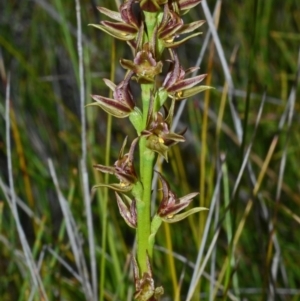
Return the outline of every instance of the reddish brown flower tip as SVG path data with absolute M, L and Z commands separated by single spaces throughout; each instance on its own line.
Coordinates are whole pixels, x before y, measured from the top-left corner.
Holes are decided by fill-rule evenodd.
M 135 258 L 133 256 L 132 258 L 132 262 L 133 266 L 134 274 L 135 287 L 136 291 L 134 295 L 134 299 L 138 301 L 152 301 L 159 300 L 160 296 L 164 293 L 163 287 L 157 287 L 155 288 L 151 265 L 150 262 L 148 255 L 147 258 L 147 265 L 148 271 L 144 273 L 140 277 L 139 269 Z
M 119 195 L 120 194 L 115 193 L 116 195 L 119 211 L 121 215 L 129 227 L 136 228 L 137 224 L 137 216 L 136 203 L 135 199 L 131 200 L 128 196 L 124 194 L 124 198 L 125 198 L 128 204 L 127 206 L 122 199 Z M 128 206 L 129 204 L 129 208 Z
M 133 110 L 135 105 L 134 104 L 133 98 L 130 87 L 129 82 L 134 72 L 128 72 L 123 81 L 119 85 L 115 85 L 114 83 L 107 79 L 103 79 L 105 83 L 113 92 L 113 98 L 108 98 L 103 96 L 97 95 L 90 95 L 96 102 L 86 105 L 89 106 L 99 106 L 105 111 L 109 114 L 118 118 L 123 118 L 129 116 Z
M 94 168 L 104 173 L 114 174 L 121 182 L 118 184 L 97 184 L 94 188 L 106 186 L 116 191 L 123 192 L 127 192 L 132 189 L 133 185 L 137 180 L 137 176 L 133 164 L 133 158 L 134 150 L 137 144 L 138 138 L 134 139 L 131 145 L 130 149 L 128 153 L 124 154 L 124 149 L 127 142 L 127 136 L 124 141 L 117 160 L 112 167 L 99 164 L 94 165 Z
M 179 212 L 188 206 L 196 195 L 198 195 L 198 193 L 191 193 L 183 197 L 179 198 L 171 191 L 168 183 L 164 177 L 159 173 L 158 173 L 160 180 L 162 184 L 163 197 L 159 207 L 157 213 L 161 218 L 166 219 L 171 219 Z

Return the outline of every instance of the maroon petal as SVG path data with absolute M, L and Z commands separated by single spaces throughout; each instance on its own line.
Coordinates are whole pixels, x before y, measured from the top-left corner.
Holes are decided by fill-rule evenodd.
M 104 7 L 97 7 L 98 10 L 105 15 L 111 18 L 112 19 L 117 20 L 115 21 L 123 22 L 121 15 L 119 12 L 116 12 L 108 9 Z
M 179 0 L 178 3 L 180 10 L 188 10 L 199 4 L 202 0 Z
M 191 88 L 198 84 L 199 83 L 205 78 L 207 74 L 204 74 L 200 75 L 179 81 L 166 90 L 169 92 L 175 92 Z
M 137 224 L 137 217 L 136 206 L 136 202 L 134 199 L 132 200 L 129 199 L 129 197 L 126 197 L 127 201 L 130 201 L 130 207 L 127 206 L 119 195 L 118 193 L 115 193 L 120 214 L 128 225 L 133 228 L 136 228 Z

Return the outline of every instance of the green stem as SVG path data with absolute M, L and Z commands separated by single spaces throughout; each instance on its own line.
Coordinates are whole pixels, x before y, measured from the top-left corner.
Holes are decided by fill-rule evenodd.
M 153 169 L 155 157 L 155 153 L 146 147 L 147 138 L 141 137 L 139 141 L 140 161 L 140 182 L 135 187 L 133 193 L 137 201 L 137 262 L 139 266 L 140 275 L 148 271 L 147 261 L 148 263 L 148 256 L 152 259 L 153 251 L 153 244 L 149 244 L 149 240 L 151 233 L 151 197 L 152 185 Z M 141 84 L 142 112 L 142 129 L 146 129 L 150 102 L 152 90 L 155 88 L 153 84 Z M 157 19 L 158 13 L 154 13 L 144 12 L 147 36 L 143 37 L 151 43 L 153 39 L 153 34 L 158 21 Z
M 149 239 L 151 232 L 151 195 L 152 185 L 153 167 L 155 156 L 154 152 L 146 147 L 146 143 L 147 139 L 145 137 L 141 137 L 139 142 L 140 156 L 140 178 L 142 185 L 142 189 L 140 190 L 137 189 L 137 197 L 136 195 L 137 203 L 137 260 L 139 267 L 141 275 L 148 271 L 147 262 L 147 254 L 151 259 L 153 252 L 153 248 L 149 246 Z M 143 128 L 146 128 L 147 119 L 149 107 L 151 89 L 153 88 L 153 85 L 142 85 L 143 118 Z

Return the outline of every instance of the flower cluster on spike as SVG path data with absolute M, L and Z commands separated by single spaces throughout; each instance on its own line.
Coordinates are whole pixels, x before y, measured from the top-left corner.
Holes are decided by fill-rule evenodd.
M 125 0 L 116 12 L 103 7 L 98 7 L 99 12 L 112 19 L 91 25 L 117 39 L 126 42 L 131 48 L 133 55 L 132 60 L 120 59 L 120 63 L 124 70 L 125 75 L 123 80 L 116 84 L 107 79 L 103 79 L 107 87 L 112 90 L 112 97 L 97 95 L 92 95 L 93 102 L 87 106 L 98 106 L 108 113 L 117 118 L 124 118 L 128 117 L 137 133 L 137 137 L 132 141 L 127 154 L 125 150 L 127 142 L 126 137 L 120 151 L 118 159 L 113 166 L 105 166 L 98 164 L 94 166 L 100 172 L 112 174 L 117 178 L 118 182 L 109 184 L 99 184 L 94 187 L 107 187 L 114 190 L 120 213 L 128 225 L 137 230 L 137 260 L 133 255 L 133 262 L 136 292 L 135 299 L 139 301 L 158 300 L 163 293 L 162 287 L 155 288 L 151 266 L 152 252 L 155 235 L 162 222 L 177 222 L 189 215 L 206 209 L 198 207 L 182 213 L 178 213 L 186 208 L 198 193 L 191 193 L 186 196 L 179 198 L 172 192 L 166 179 L 159 173 L 160 182 L 162 186 L 163 198 L 159 204 L 155 216 L 150 216 L 151 209 L 145 210 L 145 206 L 150 206 L 151 184 L 155 160 L 161 155 L 167 161 L 169 148 L 179 142 L 185 142 L 184 136 L 185 130 L 179 133 L 171 132 L 175 103 L 210 88 L 199 84 L 205 78 L 205 74 L 189 77 L 197 68 L 193 67 L 186 70 L 181 66 L 176 49 L 188 40 L 202 33 L 196 31 L 205 22 L 196 21 L 186 25 L 181 17 L 202 0 Z M 142 107 L 138 107 L 131 91 L 131 81 L 136 81 L 141 87 L 141 99 Z M 139 151 L 140 168 L 138 173 L 134 166 L 134 158 L 138 143 Z M 145 222 L 143 233 L 139 233 L 139 226 Z M 163 74 L 163 69 L 168 71 Z

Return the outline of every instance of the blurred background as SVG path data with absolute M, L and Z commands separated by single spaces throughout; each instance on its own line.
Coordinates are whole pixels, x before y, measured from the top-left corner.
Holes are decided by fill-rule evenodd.
M 208 260 L 192 300 L 300 300 L 300 208 L 300 117 L 299 96 L 300 2 L 296 0 L 255 0 L 251 1 L 207 0 L 208 8 L 214 18 L 216 35 L 212 37 L 208 21 L 201 29 L 202 35 L 193 39 L 178 49 L 181 63 L 186 69 L 195 65 L 201 58 L 200 73 L 208 73 L 205 84 L 215 88 L 176 105 L 185 107 L 177 129 L 188 127 L 186 142 L 173 148 L 170 157 L 169 164 L 163 163 L 163 173 L 179 196 L 195 191 L 200 191 L 200 196 L 193 205 L 214 206 L 210 221 L 207 213 L 202 213 L 176 224 L 163 226 L 157 237 L 154 270 L 157 285 L 163 285 L 166 291 L 163 300 L 185 300 L 191 285 L 197 255 L 202 259 L 208 253 Z M 10 128 L 14 187 L 18 202 L 18 213 L 33 259 L 38 263 L 40 277 L 49 300 L 88 300 L 81 278 L 76 277 L 76 261 L 66 228 L 66 222 L 49 169 L 48 158 L 52 160 L 62 194 L 67 201 L 81 239 L 82 256 L 88 263 L 91 257 L 88 241 L 89 231 L 84 203 L 83 179 L 80 161 L 82 155 L 79 65 L 77 43 L 76 2 L 69 0 L 0 0 L 0 7 L 0 245 L 0 299 L 4 301 L 17 300 L 40 300 L 38 292 L 31 293 L 32 284 L 15 216 L 10 206 L 12 197 L 9 192 L 8 158 L 6 141 L 5 96 L 8 83 L 10 84 Z M 125 136 L 131 141 L 136 136 L 128 120 L 113 118 L 112 125 L 103 111 L 95 107 L 86 107 L 86 121 L 87 163 L 93 222 L 98 279 L 103 279 L 104 300 L 132 300 L 133 287 L 129 256 L 134 243 L 134 234 L 120 218 L 113 193 L 108 192 L 108 208 L 104 209 L 105 191 L 91 191 L 92 186 L 103 181 L 102 175 L 93 170 L 93 164 L 106 162 L 108 151 L 110 165 L 115 161 Z M 118 41 L 87 24 L 96 24 L 107 18 L 99 13 L 96 6 L 104 6 L 116 11 L 118 1 L 81 0 L 85 103 L 91 103 L 90 93 L 108 96 L 108 90 L 101 78 L 112 78 L 111 69 L 116 84 L 123 79 L 124 71 L 119 64 L 119 58 L 132 58 L 131 50 L 124 42 Z M 201 4 L 182 17 L 187 22 L 209 18 Z M 220 233 L 214 246 L 210 244 L 218 228 Z M 207 220 L 209 224 L 206 240 L 204 234 Z M 111 132 L 111 143 L 107 137 L 107 132 Z M 103 218 L 108 222 L 103 230 Z M 104 231 L 106 244 L 104 249 L 103 240 Z

